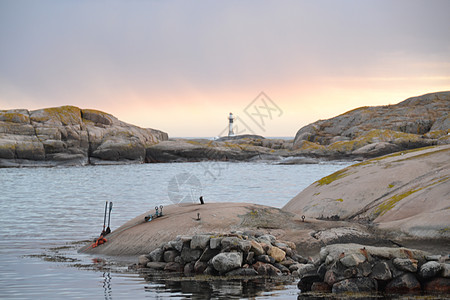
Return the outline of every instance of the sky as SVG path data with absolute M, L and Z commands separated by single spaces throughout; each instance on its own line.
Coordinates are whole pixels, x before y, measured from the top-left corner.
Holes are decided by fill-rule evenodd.
M 450 89 L 450 0 L 378 0 L 244 1 L 98 0 L 0 0 L 0 110 L 18 108 L 35 109 L 66 105 L 105 111 L 128 123 L 163 130 L 171 137 L 212 137 L 226 134 L 229 113 L 233 111 L 237 133 L 253 133 L 268 136 L 294 136 L 298 129 L 316 120 L 329 118 L 361 106 L 394 104 L 413 96 Z

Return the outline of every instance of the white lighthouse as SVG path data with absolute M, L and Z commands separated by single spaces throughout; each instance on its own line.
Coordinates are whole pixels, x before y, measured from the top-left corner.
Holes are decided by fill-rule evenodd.
M 228 136 L 230 137 L 235 135 L 233 131 L 233 123 L 234 117 L 232 113 L 230 112 L 228 119 L 229 119 L 229 131 Z

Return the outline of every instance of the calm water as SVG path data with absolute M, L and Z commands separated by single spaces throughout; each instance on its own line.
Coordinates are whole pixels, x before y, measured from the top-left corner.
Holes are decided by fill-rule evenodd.
M 248 202 L 281 207 L 299 192 L 316 180 L 348 165 L 349 163 L 330 163 L 303 165 L 275 165 L 267 163 L 219 163 L 148 164 L 138 165 L 0 169 L 0 298 L 27 299 L 64 299 L 127 299 L 132 296 L 138 298 L 203 298 L 207 296 L 217 298 L 243 297 L 272 298 L 296 298 L 298 291 L 294 283 L 283 285 L 271 282 L 248 283 L 239 281 L 195 283 L 147 277 L 127 271 L 128 261 L 123 262 L 76 253 L 77 241 L 92 239 L 100 233 L 103 223 L 103 212 L 105 200 L 113 201 L 114 205 L 111 217 L 111 226 L 113 230 L 128 220 L 158 205 L 165 205 L 203 195 L 206 202 Z M 190 178 L 183 186 L 181 178 Z

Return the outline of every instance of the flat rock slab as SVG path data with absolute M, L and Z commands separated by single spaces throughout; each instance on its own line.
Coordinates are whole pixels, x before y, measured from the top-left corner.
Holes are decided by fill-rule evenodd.
M 366 246 L 358 244 L 336 244 L 334 245 L 329 245 L 323 248 L 320 252 L 321 260 L 325 261 L 329 257 L 329 259 L 334 260 L 338 259 L 342 255 L 346 255 L 342 258 L 349 256 L 359 256 L 361 255 L 369 260 L 374 256 L 385 259 L 397 258 L 408 259 L 413 259 L 417 261 L 425 261 L 426 259 L 427 253 L 423 251 L 419 250 L 403 248 L 380 247 L 370 246 Z
M 125 256 L 137 255 L 150 253 L 159 246 L 174 240 L 177 236 L 194 235 L 200 232 L 204 233 L 251 229 L 255 229 L 261 224 L 280 230 L 291 230 L 299 221 L 299 217 L 276 208 L 253 204 L 243 203 L 207 203 L 203 205 L 197 204 L 172 205 L 164 207 L 164 215 L 149 222 L 144 222 L 144 217 L 154 211 L 147 212 L 129 221 L 107 236 L 108 242 L 99 247 L 87 249 L 88 245 L 80 250 L 81 252 L 110 255 Z M 205 244 L 219 242 L 224 239 L 204 237 L 190 241 L 191 247 L 198 248 Z M 247 241 L 247 244 L 236 245 L 250 249 L 252 245 Z M 200 220 L 197 220 L 197 213 L 200 213 Z
M 161 245 L 171 242 L 171 247 L 180 252 L 184 243 L 189 243 L 191 247 L 199 247 L 205 244 L 209 237 L 209 245 L 212 250 L 222 245 L 222 241 L 227 242 L 234 241 L 220 236 L 212 236 L 207 233 L 216 233 L 238 231 L 244 233 L 259 232 L 258 240 L 263 244 L 257 245 L 247 241 L 238 240 L 235 244 L 230 243 L 230 247 L 247 252 L 252 251 L 258 256 L 264 252 L 262 246 L 269 247 L 275 239 L 287 241 L 295 250 L 295 245 L 301 245 L 299 252 L 302 256 L 316 255 L 323 245 L 328 243 L 328 239 L 323 239 L 319 236 L 315 237 L 310 233 L 320 231 L 322 236 L 328 236 L 325 232 L 339 226 L 352 229 L 345 231 L 345 240 L 357 243 L 364 243 L 369 239 L 378 244 L 383 243 L 384 239 L 380 240 L 376 237 L 367 233 L 367 229 L 364 225 L 340 221 L 327 221 L 311 219 L 302 220 L 301 216 L 276 208 L 261 205 L 246 203 L 217 203 L 171 205 L 164 207 L 164 215 L 149 222 L 144 222 L 144 217 L 155 211 L 149 211 L 127 222 L 107 236 L 108 242 L 96 248 L 83 247 L 80 252 L 118 256 L 136 256 L 149 253 Z M 197 238 L 193 242 L 190 237 L 201 234 L 206 234 L 205 238 Z M 333 231 L 334 236 L 339 239 L 343 236 Z M 283 249 L 283 244 L 278 244 L 279 248 Z M 200 212 L 200 220 L 196 219 Z M 281 257 L 283 252 L 279 251 Z

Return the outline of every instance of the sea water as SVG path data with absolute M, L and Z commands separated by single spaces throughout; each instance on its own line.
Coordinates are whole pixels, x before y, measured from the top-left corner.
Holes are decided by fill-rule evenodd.
M 302 190 L 315 181 L 350 164 L 349 162 L 330 162 L 313 164 L 281 165 L 268 162 L 249 163 L 223 162 L 200 162 L 192 163 L 144 164 L 100 166 L 42 168 L 20 168 L 0 169 L 0 298 L 17 299 L 93 299 L 166 298 L 258 298 L 296 298 L 298 293 L 295 282 L 287 283 L 260 281 L 236 281 L 208 282 L 176 281 L 165 278 L 150 277 L 127 269 L 128 264 L 137 262 L 137 258 L 122 259 L 98 257 L 76 252 L 88 240 L 95 238 L 102 230 L 105 201 L 112 201 L 111 226 L 113 230 L 132 218 L 160 205 L 164 206 L 181 202 L 198 201 L 198 196 L 202 195 L 205 202 L 247 202 L 273 206 L 280 208 Z

